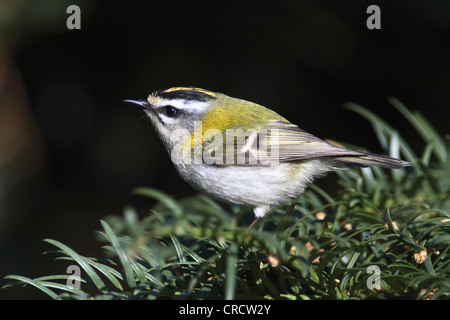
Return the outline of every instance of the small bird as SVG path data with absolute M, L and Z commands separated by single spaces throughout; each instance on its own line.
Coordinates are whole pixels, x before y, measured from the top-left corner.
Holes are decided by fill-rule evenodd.
M 352 150 L 331 144 L 301 129 L 270 109 L 252 102 L 230 97 L 224 94 L 194 87 L 173 87 L 168 89 L 154 92 L 145 100 L 123 100 L 142 107 L 154 126 L 180 176 L 196 189 L 214 198 L 230 203 L 252 207 L 255 219 L 252 225 L 266 215 L 273 206 L 279 205 L 300 197 L 311 182 L 315 179 L 340 168 L 342 163 L 363 167 L 372 166 L 394 169 L 411 166 L 409 162 L 385 156 Z

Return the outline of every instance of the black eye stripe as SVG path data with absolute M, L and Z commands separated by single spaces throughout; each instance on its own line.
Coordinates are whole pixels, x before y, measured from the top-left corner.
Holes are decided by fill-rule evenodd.
M 178 115 L 179 111 L 178 109 L 172 106 L 168 105 L 161 108 L 162 113 L 164 113 L 167 117 L 172 118 L 176 117 Z

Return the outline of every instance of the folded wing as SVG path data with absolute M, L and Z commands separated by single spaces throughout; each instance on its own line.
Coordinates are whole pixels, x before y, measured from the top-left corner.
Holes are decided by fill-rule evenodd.
M 262 124 L 253 124 L 247 127 L 231 128 L 222 133 L 222 143 L 213 140 L 203 144 L 204 155 L 214 155 L 216 160 L 222 157 L 223 161 L 216 161 L 216 165 L 240 165 L 263 166 L 272 165 L 278 162 L 300 161 L 308 159 L 327 157 L 335 160 L 362 167 L 373 166 L 378 166 L 386 168 L 400 168 L 411 165 L 408 162 L 385 156 L 378 155 L 347 149 L 333 145 L 301 129 L 295 125 L 284 121 L 275 120 Z

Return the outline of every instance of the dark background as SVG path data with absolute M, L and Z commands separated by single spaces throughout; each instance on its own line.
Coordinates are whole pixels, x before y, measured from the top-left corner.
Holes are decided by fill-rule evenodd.
M 131 194 L 132 189 L 139 186 L 155 187 L 178 198 L 195 194 L 194 190 L 178 177 L 152 127 L 141 111 L 120 100 L 145 98 L 153 91 L 173 86 L 197 86 L 259 103 L 275 110 L 304 129 L 320 137 L 351 143 L 382 153 L 372 129 L 367 121 L 342 107 L 343 102 L 351 101 L 365 106 L 391 123 L 419 154 L 425 145 L 409 124 L 385 99 L 393 95 L 411 109 L 421 111 L 442 135 L 448 132 L 450 97 L 450 1 L 305 1 L 239 2 L 109 1 L 17 0 L 0 2 L 0 278 L 12 273 L 32 277 L 65 273 L 65 263 L 53 261 L 54 255 L 41 253 L 53 248 L 40 240 L 48 238 L 59 240 L 85 256 L 101 256 L 100 242 L 96 242 L 94 231 L 101 229 L 99 219 L 109 215 L 120 216 L 126 204 L 145 209 L 152 204 Z M 46 298 L 37 289 L 9 288 L 0 291 L 0 299 Z M 373 3 L 381 7 L 381 30 L 368 30 L 366 8 Z M 76 3 L 81 9 L 81 30 L 68 30 L 66 7 Z M 332 193 L 336 187 L 332 176 L 320 182 Z

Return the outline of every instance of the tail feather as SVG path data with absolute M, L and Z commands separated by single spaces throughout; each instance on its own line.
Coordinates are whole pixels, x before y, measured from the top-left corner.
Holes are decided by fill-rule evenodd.
M 366 154 L 359 156 L 355 156 L 337 157 L 333 159 L 340 161 L 357 166 L 364 167 L 373 166 L 377 166 L 390 169 L 399 169 L 399 168 L 411 166 L 411 163 L 403 160 L 398 159 L 385 156 L 366 153 Z

